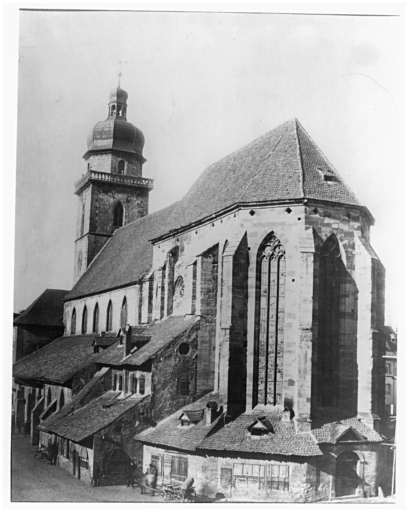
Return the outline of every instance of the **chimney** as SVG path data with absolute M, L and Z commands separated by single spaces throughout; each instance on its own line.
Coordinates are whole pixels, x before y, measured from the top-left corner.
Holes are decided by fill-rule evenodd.
M 294 413 L 292 409 L 286 406 L 282 414 L 281 421 L 285 423 L 291 422 L 294 416 Z
M 131 348 L 131 342 L 132 330 L 131 328 L 128 324 L 126 327 L 122 332 L 124 349 L 124 357 L 126 357 L 130 354 Z
M 206 426 L 209 426 L 214 422 L 218 415 L 217 413 L 218 405 L 216 401 L 211 401 L 207 403 L 205 414 L 206 412 L 206 420 L 205 422 Z

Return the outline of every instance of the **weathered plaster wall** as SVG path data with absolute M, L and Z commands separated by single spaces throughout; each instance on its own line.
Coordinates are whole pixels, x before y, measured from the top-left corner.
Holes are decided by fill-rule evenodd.
M 75 306 L 76 312 L 77 335 L 79 334 L 82 322 L 82 315 L 85 304 L 87 308 L 87 333 L 93 333 L 93 328 L 94 310 L 97 303 L 99 306 L 99 327 L 98 332 L 107 331 L 107 312 L 109 301 L 112 301 L 113 310 L 112 325 L 112 332 L 117 333 L 120 328 L 120 318 L 123 301 L 125 297 L 127 301 L 128 321 L 130 325 L 139 325 L 139 284 L 104 293 L 70 301 L 64 304 L 64 316 L 66 328 L 66 334 L 70 334 L 71 330 L 71 326 L 72 312 Z

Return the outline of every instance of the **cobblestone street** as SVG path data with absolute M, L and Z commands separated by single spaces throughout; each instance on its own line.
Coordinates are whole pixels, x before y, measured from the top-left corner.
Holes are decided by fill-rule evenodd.
M 133 489 L 123 486 L 101 487 L 95 488 L 84 482 L 77 479 L 59 466 L 52 466 L 45 462 L 37 460 L 33 455 L 33 449 L 30 444 L 29 438 L 25 438 L 21 436 L 17 436 L 12 439 L 12 464 L 11 487 L 11 502 L 161 502 L 159 496 L 141 495 L 139 486 Z

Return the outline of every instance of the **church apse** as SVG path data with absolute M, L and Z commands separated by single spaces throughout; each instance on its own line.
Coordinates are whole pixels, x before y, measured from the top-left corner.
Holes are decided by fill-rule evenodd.
M 332 421 L 356 415 L 357 411 L 358 378 L 357 367 L 357 311 L 358 291 L 353 278 L 347 269 L 344 261 L 346 256 L 336 236 L 332 234 L 324 241 L 318 238 L 316 248 L 315 262 L 313 339 L 312 392 L 312 420 L 318 422 L 321 416 L 326 422 L 330 416 Z

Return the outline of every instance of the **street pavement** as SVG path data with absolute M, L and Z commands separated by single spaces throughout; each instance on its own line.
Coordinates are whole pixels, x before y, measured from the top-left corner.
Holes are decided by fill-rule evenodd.
M 34 451 L 29 439 L 21 436 L 16 436 L 12 438 L 11 491 L 11 502 L 162 502 L 161 497 L 149 495 L 141 495 L 140 487 L 130 488 L 124 486 L 92 487 L 87 483 L 77 479 L 65 470 L 58 466 L 51 465 L 47 462 L 37 460 L 33 455 Z

